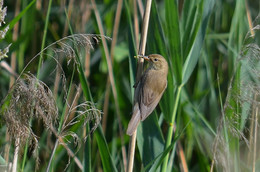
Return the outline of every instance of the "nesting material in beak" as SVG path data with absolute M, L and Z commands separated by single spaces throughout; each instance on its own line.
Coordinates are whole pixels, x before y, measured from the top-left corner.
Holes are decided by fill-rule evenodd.
M 142 58 L 147 61 L 151 60 L 150 59 L 149 56 L 139 55 L 133 57 L 136 58 Z

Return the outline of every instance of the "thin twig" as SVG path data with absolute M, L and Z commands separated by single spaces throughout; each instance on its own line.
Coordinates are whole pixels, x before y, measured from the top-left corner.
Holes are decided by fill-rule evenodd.
M 52 152 L 49 162 L 47 167 L 46 172 L 49 172 L 50 170 L 51 163 L 54 157 L 55 151 L 57 149 L 58 143 L 58 138 L 55 143 L 55 145 Z
M 145 54 L 145 48 L 147 40 L 147 37 L 149 22 L 151 8 L 152 0 L 147 0 L 144 14 L 143 19 L 142 31 L 141 35 L 139 51 L 138 54 L 143 55 Z M 132 136 L 131 135 L 129 150 L 128 168 L 127 170 L 128 172 L 132 172 L 133 171 L 134 157 L 135 152 L 136 136 L 137 131 L 136 130 Z M 143 71 L 143 67 L 144 59 L 142 58 L 138 58 L 138 64 L 136 80 L 138 81 L 141 77 Z M 134 103 L 135 105 L 135 102 Z

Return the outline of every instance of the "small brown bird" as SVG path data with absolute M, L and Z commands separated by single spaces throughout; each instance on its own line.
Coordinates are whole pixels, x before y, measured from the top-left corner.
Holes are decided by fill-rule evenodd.
M 167 86 L 168 64 L 164 57 L 158 54 L 152 54 L 148 56 L 140 56 L 138 57 L 142 57 L 146 60 L 149 61 L 149 66 L 141 77 L 141 79 L 135 84 L 136 88 L 134 97 L 135 101 L 135 104 L 133 109 L 133 113 L 127 129 L 127 134 L 131 136 L 137 128 L 139 122 L 145 120 L 152 112 L 155 108 L 159 102 Z

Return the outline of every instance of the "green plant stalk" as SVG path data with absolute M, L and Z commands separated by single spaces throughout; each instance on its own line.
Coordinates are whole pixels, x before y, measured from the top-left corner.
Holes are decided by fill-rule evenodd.
M 182 85 L 178 86 L 176 97 L 176 100 L 174 106 L 172 117 L 170 123 L 171 124 L 168 130 L 166 143 L 165 145 L 165 149 L 167 149 L 171 144 L 171 143 L 173 132 L 175 119 L 176 117 L 178 104 L 180 99 L 180 95 L 183 85 L 181 84 Z M 168 161 L 169 157 L 169 154 L 167 154 L 164 160 L 162 168 L 162 172 L 166 172 L 167 168 Z
M 228 159 L 230 159 L 229 156 L 230 155 L 229 152 L 230 148 L 229 150 L 229 142 L 230 142 L 229 140 L 228 133 L 226 125 L 225 112 L 224 113 L 223 101 L 221 96 L 221 92 L 220 87 L 219 78 L 217 79 L 218 83 L 217 81 L 219 94 L 220 95 L 219 98 L 221 109 L 222 114 L 223 122 L 224 136 L 225 140 L 228 150 Z M 232 80 L 231 81 L 232 83 Z
M 56 150 L 58 146 L 59 139 L 57 137 L 54 148 L 53 149 L 52 154 L 50 158 L 46 172 L 50 171 L 51 165 L 52 165 L 52 161 L 54 157 Z M 58 135 L 60 135 L 62 129 L 63 123 L 64 125 L 64 120 L 66 108 L 66 105 L 63 109 L 63 110 L 59 123 L 58 131 Z M 72 76 L 71 81 L 69 85 L 68 93 L 66 98 L 67 100 L 70 93 L 73 80 L 75 71 L 75 68 L 73 68 Z
M 89 135 L 84 146 L 84 157 L 83 162 L 84 160 L 83 169 L 84 167 L 84 172 L 91 172 L 92 165 L 91 164 L 91 139 Z M 86 133 L 89 133 L 90 132 L 90 128 L 88 124 L 86 127 Z
M 46 18 L 45 22 L 44 29 L 43 37 L 41 47 L 41 52 L 42 52 L 43 48 L 44 50 L 46 40 L 48 25 L 50 13 L 51 6 L 52 4 L 52 0 L 49 0 L 48 8 L 46 16 Z M 37 79 L 39 76 L 40 71 L 42 60 L 43 62 L 43 57 L 42 53 L 40 55 L 40 56 L 37 72 Z
M 18 53 L 18 72 L 21 72 L 23 70 L 24 66 L 25 59 L 24 56 L 25 58 L 25 53 L 26 45 L 28 45 L 28 41 L 29 40 L 25 39 L 27 41 L 25 41 L 19 46 Z M 25 34 L 26 32 L 26 28 L 27 30 L 28 25 L 27 21 L 31 20 L 29 21 L 36 20 L 31 18 L 33 17 L 31 16 L 27 14 L 28 15 L 24 14 L 26 15 L 21 19 L 21 27 L 20 34 Z M 22 3 L 22 8 L 25 9 L 27 7 L 28 1 L 29 0 L 23 0 Z M 33 8 L 32 12 L 34 13 L 35 11 Z
M 64 123 L 65 126 L 64 122 L 66 109 L 66 104 L 63 109 L 63 110 L 62 114 L 60 118 L 58 130 L 58 134 L 60 134 Z M 71 80 L 69 86 L 68 93 L 66 98 L 67 100 L 71 91 L 71 88 L 73 84 L 73 81 L 75 73 L 75 68 L 73 68 L 72 74 L 71 77 L 72 75 Z
M 27 157 L 26 159 L 27 156 L 28 148 L 27 144 L 28 146 L 28 139 L 27 139 L 25 148 L 24 153 L 22 164 L 21 171 L 22 172 L 24 171 L 25 164 Z

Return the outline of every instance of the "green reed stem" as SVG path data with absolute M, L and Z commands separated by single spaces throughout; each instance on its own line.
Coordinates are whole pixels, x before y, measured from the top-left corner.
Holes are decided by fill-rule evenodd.
M 178 102 L 179 104 L 180 95 L 183 85 L 180 85 L 178 88 L 176 96 L 176 100 L 174 106 L 172 117 L 170 123 L 171 124 L 168 131 L 167 136 L 166 144 L 165 145 L 165 149 L 167 149 L 171 144 L 174 128 L 174 125 L 177 112 Z M 169 157 L 169 154 L 167 154 L 164 160 L 162 168 L 162 172 L 166 172 L 167 168 L 168 161 Z

